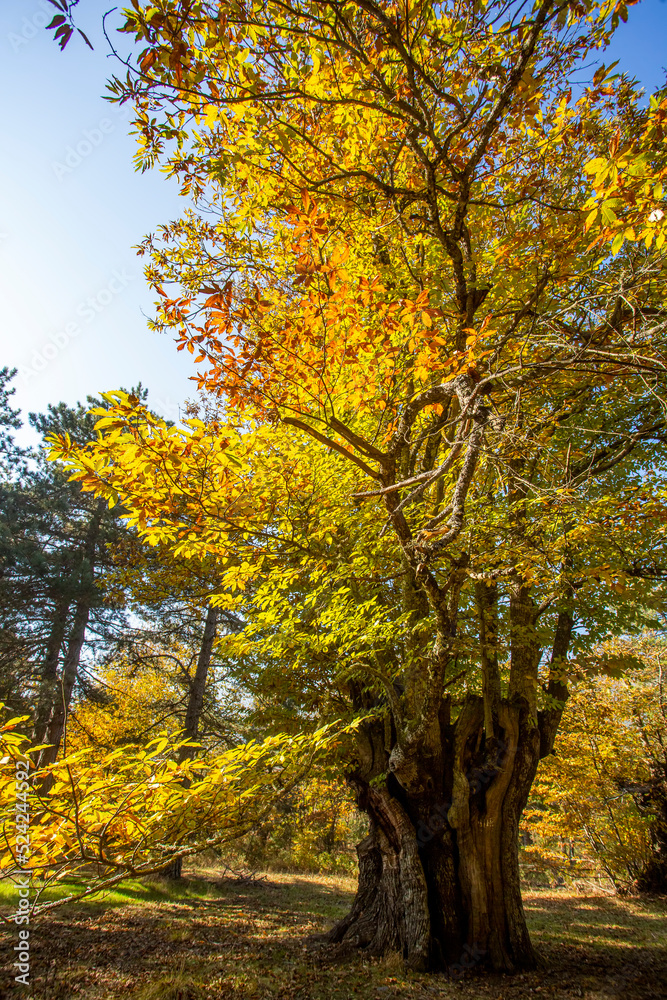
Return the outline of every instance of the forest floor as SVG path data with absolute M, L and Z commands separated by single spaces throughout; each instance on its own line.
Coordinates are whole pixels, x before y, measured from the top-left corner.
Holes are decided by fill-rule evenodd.
M 544 964 L 538 971 L 513 977 L 487 974 L 476 968 L 429 976 L 407 973 L 396 955 L 377 961 L 358 955 L 344 956 L 311 940 L 347 911 L 354 894 L 354 881 L 343 878 L 270 873 L 265 880 L 247 884 L 221 877 L 219 872 L 198 870 L 174 890 L 167 882 L 134 883 L 101 901 L 87 901 L 54 909 L 31 927 L 31 987 L 13 984 L 16 928 L 1 930 L 0 996 L 5 1000 L 118 1000 L 338 1000 L 402 998 L 413 1000 L 518 1000 L 542 998 L 600 1000 L 667 997 L 667 900 L 577 895 L 565 890 L 528 890 L 524 898 L 532 938 Z

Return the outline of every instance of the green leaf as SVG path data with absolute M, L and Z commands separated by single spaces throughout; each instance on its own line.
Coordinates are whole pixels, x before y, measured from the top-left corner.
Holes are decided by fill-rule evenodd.
M 625 238 L 623 233 L 621 232 L 615 236 L 611 246 L 611 251 L 614 256 L 619 252 L 623 244 Z

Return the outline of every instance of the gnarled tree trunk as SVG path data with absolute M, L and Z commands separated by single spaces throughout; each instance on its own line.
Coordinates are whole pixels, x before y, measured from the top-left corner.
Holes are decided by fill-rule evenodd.
M 498 622 L 496 585 L 482 582 L 475 589 L 480 628 L 481 695 L 466 694 L 452 722 L 452 702 L 444 691 L 458 678 L 445 679 L 451 672 L 454 626 L 442 629 L 425 673 L 426 684 L 415 722 L 406 722 L 399 694 L 387 685 L 387 716 L 367 724 L 359 733 L 359 764 L 349 779 L 356 789 L 359 807 L 369 815 L 370 835 L 359 845 L 359 890 L 352 910 L 330 933 L 330 941 L 358 946 L 375 953 L 397 950 L 412 968 L 449 970 L 452 975 L 479 963 L 503 972 L 534 967 L 536 960 L 527 929 L 521 897 L 519 865 L 519 824 L 540 759 L 550 753 L 567 696 L 564 667 L 572 634 L 572 617 L 567 605 L 558 612 L 544 710 L 537 710 L 538 666 L 541 654 L 534 627 L 540 612 L 526 587 L 514 586 L 509 593 L 511 655 L 507 697 L 502 697 L 497 644 Z M 358 688 L 350 692 L 360 708 L 367 708 Z M 449 602 L 449 613 L 456 614 L 456 602 Z
M 359 887 L 352 911 L 334 927 L 329 940 L 365 948 L 372 953 L 398 951 L 412 968 L 449 970 L 452 975 L 481 962 L 495 970 L 510 971 L 535 966 L 535 957 L 526 926 L 521 897 L 518 858 L 518 826 L 540 758 L 540 727 L 534 723 L 524 703 L 505 699 L 498 701 L 499 737 L 486 740 L 484 729 L 484 703 L 482 697 L 468 696 L 454 724 L 448 722 L 448 704 L 443 700 L 437 733 L 431 732 L 428 746 L 384 746 L 384 726 L 375 723 L 364 730 L 360 767 L 349 777 L 357 790 L 359 807 L 369 815 L 370 835 L 358 846 Z

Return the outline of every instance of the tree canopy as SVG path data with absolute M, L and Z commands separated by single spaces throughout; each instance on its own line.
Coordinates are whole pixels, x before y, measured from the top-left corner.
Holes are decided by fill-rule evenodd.
M 626 12 L 622 3 L 389 2 L 385 0 L 237 3 L 132 0 L 124 28 L 137 48 L 111 95 L 135 105 L 140 169 L 159 164 L 193 201 L 193 208 L 145 242 L 146 272 L 159 297 L 155 327 L 172 332 L 198 365 L 203 407 L 179 428 L 160 421 L 134 394 L 110 393 L 96 412 L 98 437 L 83 447 L 65 434 L 50 440 L 83 489 L 124 508 L 140 537 L 181 557 L 217 560 L 221 584 L 211 603 L 237 615 L 246 628 L 224 640 L 275 721 L 301 736 L 342 715 L 357 719 L 345 769 L 371 830 L 359 849 L 360 881 L 356 905 L 332 936 L 376 951 L 397 948 L 413 967 L 445 967 L 475 945 L 493 968 L 509 970 L 534 963 L 521 903 L 517 856 L 519 822 L 540 759 L 550 755 L 568 692 L 569 661 L 607 664 L 599 639 L 652 626 L 663 605 L 665 493 L 665 336 L 662 174 L 664 98 L 658 94 L 646 110 L 631 82 L 606 67 L 586 71 Z

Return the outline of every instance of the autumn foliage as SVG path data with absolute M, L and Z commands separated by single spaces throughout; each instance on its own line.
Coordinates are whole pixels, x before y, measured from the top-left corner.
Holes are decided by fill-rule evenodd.
M 97 409 L 97 439 L 81 445 L 65 434 L 51 436 L 52 456 L 66 464 L 81 489 L 122 508 L 139 539 L 180 559 L 213 560 L 219 573 L 208 603 L 235 615 L 241 626 L 220 638 L 219 648 L 242 676 L 260 724 L 291 748 L 317 747 L 322 727 L 343 721 L 336 761 L 369 820 L 369 834 L 359 846 L 360 882 L 356 905 L 331 936 L 380 952 L 398 949 L 413 968 L 444 968 L 475 943 L 493 969 L 509 971 L 535 964 L 521 902 L 518 862 L 519 825 L 539 764 L 553 752 L 572 678 L 583 662 L 593 674 L 609 663 L 606 642 L 657 627 L 663 606 L 665 495 L 665 338 L 662 174 L 664 98 L 657 94 L 647 110 L 630 82 L 602 65 L 582 85 L 577 74 L 603 50 L 626 7 L 614 1 L 561 5 L 550 0 L 515 8 L 496 3 L 365 0 L 223 3 L 133 0 L 123 28 L 137 48 L 127 76 L 110 85 L 116 100 L 134 102 L 141 169 L 159 164 L 193 201 L 181 220 L 161 227 L 141 248 L 158 301 L 155 323 L 193 355 L 199 396 L 181 427 L 159 420 L 136 393 L 112 392 Z

